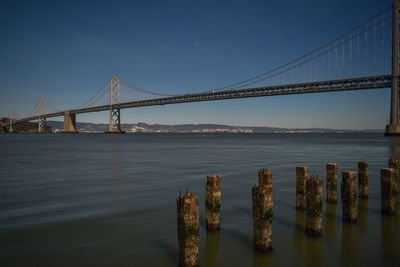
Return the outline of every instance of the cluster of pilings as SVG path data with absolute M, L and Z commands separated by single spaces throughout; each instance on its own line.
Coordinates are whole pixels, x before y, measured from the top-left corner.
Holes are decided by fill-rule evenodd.
M 296 169 L 296 209 L 301 210 L 306 210 L 306 234 L 317 235 L 322 235 L 322 219 L 323 197 L 323 180 L 316 177 L 308 178 L 308 167 L 299 165 Z M 361 199 L 368 199 L 368 190 L 369 168 L 368 162 L 358 162 L 358 180 L 356 171 L 341 171 L 342 179 L 340 188 L 342 209 L 342 217 L 344 222 L 357 223 L 357 196 Z M 391 215 L 396 214 L 399 177 L 398 160 L 394 159 L 390 159 L 388 168 L 381 168 L 381 213 Z M 338 167 L 336 163 L 328 163 L 326 166 L 326 199 L 328 203 L 338 203 L 337 193 L 338 189 Z
M 186 266 L 193 267 L 199 265 L 198 257 L 200 240 L 199 223 L 199 204 L 198 197 L 187 191 L 185 195 L 180 194 L 177 200 L 177 210 L 178 232 L 179 256 L 179 266 Z M 216 175 L 207 176 L 205 205 L 206 209 L 206 227 L 207 231 L 214 231 L 220 229 L 220 213 L 221 201 L 220 180 L 220 176 Z
M 272 250 L 272 226 L 274 199 L 272 183 L 272 171 L 268 169 L 260 169 L 258 173 L 259 184 L 252 187 L 253 240 L 254 247 L 257 251 L 268 252 Z M 199 222 L 199 201 L 197 196 L 187 191 L 185 195 L 180 194 L 177 200 L 178 233 L 179 253 L 179 266 L 199 266 L 198 258 L 200 241 Z M 323 179 L 313 176 L 309 178 L 307 166 L 297 166 L 296 171 L 296 210 L 306 211 L 306 227 L 305 232 L 309 235 L 322 236 L 322 216 L 324 193 Z M 358 162 L 358 181 L 356 171 L 341 171 L 342 179 L 340 189 L 341 193 L 342 215 L 344 222 L 357 223 L 357 196 L 368 200 L 368 190 L 369 168 L 368 162 Z M 390 159 L 388 168 L 381 168 L 381 213 L 391 215 L 396 214 L 399 177 L 398 159 Z M 221 177 L 217 175 L 209 175 L 207 178 L 205 199 L 206 215 L 206 231 L 216 231 L 220 230 L 221 188 Z M 338 202 L 338 164 L 329 162 L 326 166 L 326 201 L 334 204 Z

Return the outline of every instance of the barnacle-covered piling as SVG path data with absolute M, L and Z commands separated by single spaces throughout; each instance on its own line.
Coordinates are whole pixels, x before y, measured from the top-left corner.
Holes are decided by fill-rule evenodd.
M 368 162 L 358 162 L 358 194 L 359 198 L 368 198 L 368 187 L 369 171 L 369 167 Z
M 317 235 L 317 236 L 322 234 L 322 219 L 323 197 L 323 180 L 318 178 L 313 178 L 307 179 L 306 186 L 306 191 L 307 189 L 306 196 L 307 203 L 306 216 L 306 230 L 307 234 L 313 235 Z
M 306 210 L 306 182 L 308 178 L 308 167 L 306 166 L 297 166 L 296 169 L 296 209 L 301 210 Z
M 199 202 L 198 197 L 191 193 L 186 192 L 183 196 L 180 195 L 177 199 L 177 210 L 178 232 L 179 254 L 179 266 L 192 267 L 199 266 L 199 246 L 200 242 L 199 225 Z
M 220 213 L 221 201 L 220 180 L 220 176 L 216 175 L 207 175 L 206 194 L 205 202 L 206 206 L 206 230 L 216 230 L 220 228 Z
M 262 252 L 267 252 L 272 250 L 272 228 L 273 206 L 273 190 L 272 186 L 262 185 L 252 187 L 252 195 L 253 217 L 253 223 L 254 245 L 255 249 Z
M 272 171 L 267 169 L 260 169 L 258 174 L 259 176 L 259 185 L 271 185 L 272 187 Z
M 343 221 L 350 222 L 352 223 L 357 222 L 357 188 L 356 173 L 353 171 L 344 171 L 342 172 L 341 195 L 342 205 L 343 217 Z
M 327 202 L 330 203 L 337 203 L 337 185 L 338 171 L 338 167 L 336 163 L 328 163 L 326 166 L 326 186 Z
M 396 183 L 395 170 L 390 168 L 384 168 L 382 169 L 381 170 L 381 213 L 383 214 L 392 215 L 396 213 L 397 201 L 396 197 L 398 192 L 397 193 Z

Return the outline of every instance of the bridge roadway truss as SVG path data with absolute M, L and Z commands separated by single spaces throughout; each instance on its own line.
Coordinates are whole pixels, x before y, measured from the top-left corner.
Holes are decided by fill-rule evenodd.
M 146 106 L 165 105 L 172 104 L 196 102 L 220 100 L 243 98 L 271 96 L 296 94 L 315 93 L 322 93 L 340 91 L 386 88 L 390 88 L 392 84 L 392 75 L 385 75 L 383 76 L 374 76 L 358 78 L 335 80 L 283 85 L 279 86 L 261 87 L 235 90 L 213 91 L 203 93 L 191 94 L 176 96 L 121 103 L 116 107 L 121 109 L 142 107 Z M 110 105 L 103 105 L 101 106 L 89 107 L 85 108 L 68 110 L 70 114 L 77 114 L 95 112 L 110 110 Z M 64 116 L 65 111 L 50 113 L 41 115 L 41 118 L 46 118 Z M 24 122 L 39 119 L 39 116 L 32 116 L 15 121 L 14 123 Z

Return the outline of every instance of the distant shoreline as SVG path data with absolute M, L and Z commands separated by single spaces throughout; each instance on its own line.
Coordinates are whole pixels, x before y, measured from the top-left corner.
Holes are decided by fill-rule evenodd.
M 120 127 L 128 133 L 250 133 L 269 133 L 273 134 L 304 133 L 302 134 L 311 133 L 335 133 L 339 134 L 350 133 L 384 133 L 384 130 L 373 129 L 357 130 L 336 129 L 322 128 L 287 128 L 258 126 L 237 126 L 218 124 L 177 124 L 173 125 L 155 124 L 150 124 L 139 122 L 141 123 L 123 124 Z M 102 133 L 108 129 L 109 125 L 100 123 L 89 123 L 77 122 L 77 130 L 82 133 Z M 60 132 L 63 128 L 63 122 L 57 121 L 48 121 L 47 125 L 52 127 L 54 132 Z

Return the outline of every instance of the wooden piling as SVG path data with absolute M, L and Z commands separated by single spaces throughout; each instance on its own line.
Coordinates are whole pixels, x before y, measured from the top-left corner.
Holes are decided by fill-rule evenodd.
M 195 267 L 199 265 L 199 246 L 200 242 L 199 225 L 199 202 L 198 197 L 191 193 L 186 192 L 186 194 L 177 198 L 177 210 L 178 232 L 179 254 L 179 266 Z
M 395 172 L 395 177 L 398 178 L 399 174 L 399 169 L 398 160 L 396 159 L 392 159 L 394 158 L 390 159 L 389 158 L 388 167 L 393 169 Z
M 272 186 L 261 185 L 252 187 L 252 198 L 253 220 L 254 247 L 257 250 L 263 252 L 267 252 L 272 250 L 272 228 L 273 206 L 273 190 Z
M 318 178 L 309 178 L 306 183 L 306 203 L 307 207 L 306 212 L 306 233 L 310 235 L 314 235 L 318 236 L 322 234 L 322 219 L 323 197 L 323 180 Z
M 357 222 L 357 188 L 356 173 L 353 171 L 342 171 L 341 195 L 342 205 L 343 217 L 343 221 L 353 223 Z
M 396 173 L 394 169 L 390 168 L 382 168 L 381 171 L 381 213 L 383 214 L 392 215 L 396 213 L 396 198 L 397 194 L 395 176 Z
M 297 166 L 296 169 L 296 209 L 301 210 L 306 210 L 306 182 L 308 178 L 308 167 L 306 166 Z
M 369 171 L 369 167 L 368 162 L 358 162 L 358 197 L 367 199 L 368 197 L 368 187 Z
M 400 182 L 399 167 L 398 160 L 396 159 L 390 159 L 389 162 L 389 168 L 390 168 L 394 169 L 395 173 L 395 188 L 396 192 L 399 192 L 400 190 Z M 398 195 L 397 197 L 399 197 Z
M 267 169 L 260 169 L 258 174 L 259 176 L 259 185 L 271 185 L 272 187 L 272 171 Z
M 326 166 L 326 179 L 327 177 L 326 186 L 327 202 L 330 203 L 337 203 L 337 185 L 338 171 L 338 167 L 336 163 L 328 163 Z
M 206 197 L 205 201 L 206 207 L 206 230 L 215 230 L 220 229 L 220 213 L 221 201 L 220 180 L 220 176 L 216 175 L 207 175 L 206 193 Z

